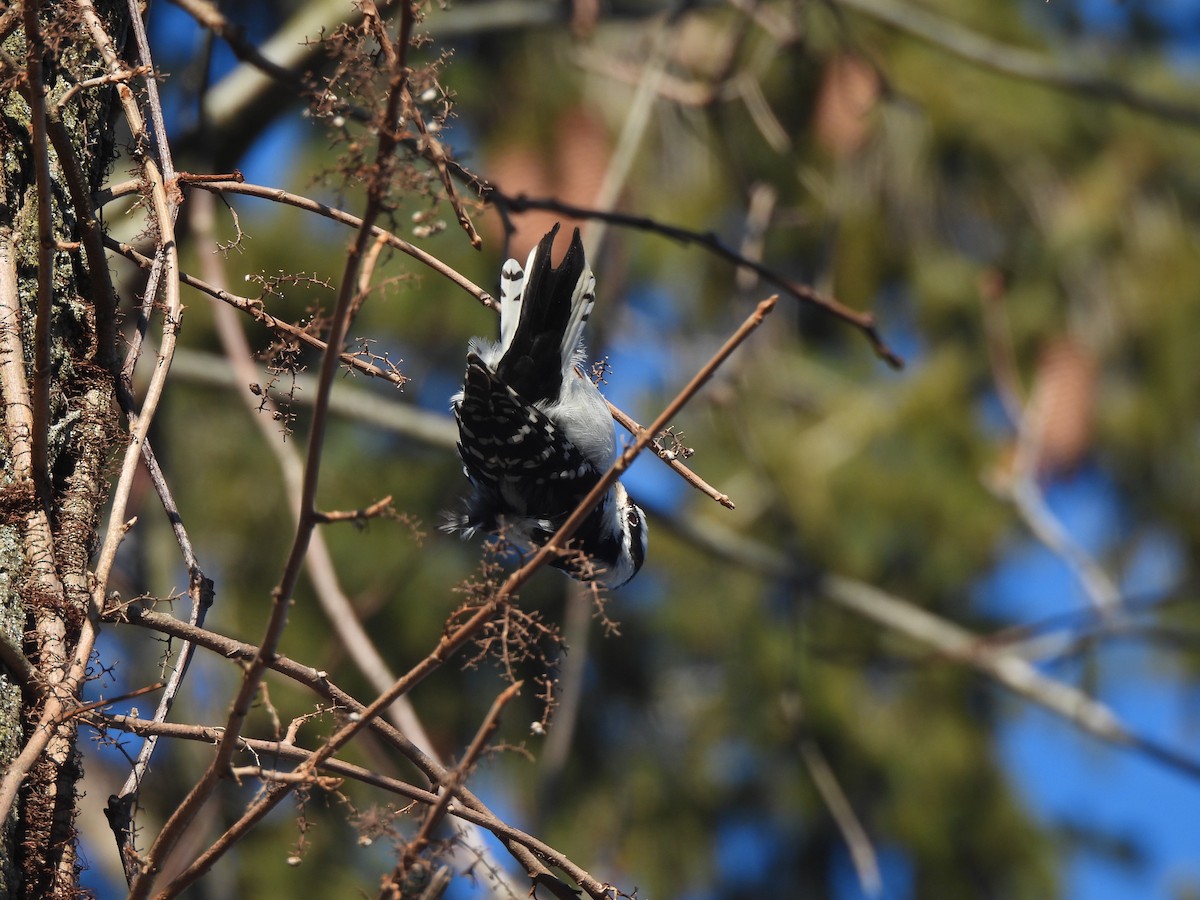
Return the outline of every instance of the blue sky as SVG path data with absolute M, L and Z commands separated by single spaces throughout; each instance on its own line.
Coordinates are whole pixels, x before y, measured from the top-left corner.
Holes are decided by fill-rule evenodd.
M 1014 701 L 1009 719 L 997 734 L 1001 758 L 1028 806 L 1046 823 L 1084 826 L 1128 842 L 1138 853 L 1127 864 L 1116 864 L 1100 854 L 1079 850 L 1069 856 L 1065 897 L 1085 900 L 1171 897 L 1183 880 L 1200 887 L 1200 783 L 1130 750 L 1108 746 L 1035 706 Z M 1095 696 L 1110 706 L 1131 732 L 1181 752 L 1192 751 L 1200 737 L 1200 690 L 1174 670 L 1170 654 L 1138 640 L 1113 639 L 1099 645 L 1087 669 L 1079 659 L 1045 664 L 1046 673 L 1075 685 L 1094 678 Z M 979 608 L 1010 622 L 1033 623 L 1072 613 L 1088 614 L 1088 601 L 1077 580 L 1061 559 L 1031 538 L 1017 537 L 993 572 L 975 588 Z M 1127 505 L 1101 469 L 1092 465 L 1071 477 L 1045 486 L 1048 505 L 1076 542 L 1097 559 L 1103 559 L 1131 525 Z M 1161 600 L 1182 575 L 1185 561 L 1168 531 L 1152 528 L 1139 535 L 1124 572 L 1115 573 L 1126 595 L 1141 606 Z

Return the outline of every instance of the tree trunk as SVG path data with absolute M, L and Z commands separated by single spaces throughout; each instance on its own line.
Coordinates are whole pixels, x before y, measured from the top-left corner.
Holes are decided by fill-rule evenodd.
M 8 772 L 35 732 L 51 736 L 29 770 L 4 827 L 0 850 L 0 896 L 19 898 L 69 898 L 79 893 L 74 824 L 79 768 L 74 719 L 43 722 L 43 698 L 62 682 L 90 610 L 89 564 L 106 487 L 109 452 L 120 426 L 115 405 L 115 299 L 94 240 L 89 251 L 83 234 L 95 221 L 91 199 L 100 187 L 113 156 L 112 84 L 84 88 L 63 99 L 70 87 L 105 71 L 91 44 L 68 15 L 70 4 L 42 4 L 36 27 L 27 28 L 40 10 L 27 0 L 28 8 L 4 14 L 0 139 L 0 419 L 0 630 L 5 638 L 0 693 L 0 771 Z M 125 5 L 100 1 L 95 5 L 110 24 L 119 26 Z M 39 196 L 49 196 L 50 242 L 39 218 Z M 50 315 L 39 322 L 39 290 Z

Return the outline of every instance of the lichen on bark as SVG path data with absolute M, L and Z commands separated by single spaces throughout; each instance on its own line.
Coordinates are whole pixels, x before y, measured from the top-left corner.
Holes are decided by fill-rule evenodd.
M 117 348 L 98 342 L 94 283 L 79 242 L 78 194 L 98 192 L 113 158 L 112 86 L 104 85 L 77 92 L 61 110 L 55 106 L 70 87 L 101 72 L 99 56 L 71 18 L 69 5 L 43 3 L 39 12 L 41 85 L 29 77 L 31 70 L 0 70 L 0 239 L 4 244 L 1 263 L 8 268 L 4 321 L 9 357 L 23 357 L 23 381 L 33 384 L 38 278 L 37 188 L 30 91 L 44 90 L 50 126 L 59 129 L 47 150 L 54 249 L 51 276 L 49 421 L 36 423 L 46 430 L 47 482 L 37 491 L 26 460 L 12 446 L 31 436 L 15 434 L 19 391 L 7 380 L 0 415 L 0 624 L 11 645 L 21 648 L 47 683 L 60 678 L 88 611 L 90 558 L 96 544 L 99 512 L 106 496 L 108 459 L 119 427 L 111 365 Z M 53 738 L 27 776 L 0 839 L 0 897 L 71 897 L 79 891 L 74 826 L 79 765 L 73 721 L 55 725 Z M 8 669 L 0 669 L 0 770 L 8 769 L 38 723 L 39 705 L 34 692 L 24 691 Z M 5 37 L 6 60 L 25 62 L 28 48 L 22 27 Z M 123 16 L 123 5 L 101 2 L 96 8 L 111 21 Z M 66 171 L 75 170 L 74 194 Z

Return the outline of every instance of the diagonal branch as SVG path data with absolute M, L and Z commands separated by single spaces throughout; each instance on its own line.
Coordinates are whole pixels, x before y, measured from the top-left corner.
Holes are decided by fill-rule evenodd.
M 496 302 L 489 293 L 472 282 L 453 268 L 422 249 L 372 222 L 364 226 L 364 220 L 340 209 L 281 189 L 236 181 L 210 181 L 200 177 L 181 175 L 181 181 L 193 187 L 217 193 L 229 193 L 262 198 L 321 215 L 357 230 L 364 230 L 370 237 L 383 239 L 390 246 L 406 254 L 449 280 L 474 297 L 483 305 L 498 309 Z
M 882 881 L 877 854 L 862 823 L 837 779 L 818 743 L 812 737 L 802 737 L 799 742 L 799 749 L 802 760 L 817 790 L 830 813 L 846 844 L 862 890 L 870 899 L 882 896 Z
M 213 582 L 203 574 L 184 525 L 182 517 L 149 441 L 143 442 L 143 456 L 149 476 L 173 530 L 189 575 L 190 626 L 202 628 L 207 611 L 213 602 Z M 133 815 L 142 783 L 157 746 L 157 734 L 146 737 L 128 777 L 118 793 L 109 797 L 106 808 L 106 815 L 114 833 L 128 884 L 132 882 L 137 870 L 136 856 L 133 844 L 135 836 Z M 166 721 L 189 668 L 196 644 L 184 640 L 151 721 L 158 723 Z M 125 412 L 132 422 L 135 417 L 126 392 L 121 389 L 118 394 Z
M 409 841 L 388 883 L 382 889 L 379 900 L 388 900 L 395 895 L 395 889 L 431 842 L 433 832 L 446 813 L 458 789 L 464 782 L 499 725 L 499 717 L 504 708 L 519 692 L 524 682 L 519 681 L 510 685 L 496 698 L 477 731 L 462 760 L 442 783 L 437 799 L 429 808 L 413 839 Z
M 524 195 L 510 196 L 492 184 L 483 189 L 483 198 L 508 211 L 546 210 L 581 219 L 597 219 L 626 227 L 659 234 L 683 244 L 695 244 L 741 268 L 753 271 L 766 282 L 788 295 L 852 326 L 863 334 L 876 354 L 894 369 L 903 368 L 904 362 L 886 343 L 880 335 L 873 315 L 854 310 L 806 285 L 795 282 L 771 268 L 742 254 L 726 244 L 713 232 L 699 232 L 663 223 L 648 217 L 573 205 L 551 198 L 534 198 Z
M 865 582 L 827 573 L 816 580 L 782 552 L 714 523 L 666 515 L 671 530 L 717 557 L 765 576 L 793 583 L 811 583 L 815 592 L 848 611 L 902 636 L 948 660 L 966 665 L 1012 693 L 1047 710 L 1106 743 L 1129 748 L 1190 777 L 1200 779 L 1200 759 L 1130 731 L 1110 707 L 1069 684 L 1041 673 L 1032 663 L 1002 646 L 997 647 L 985 637 Z

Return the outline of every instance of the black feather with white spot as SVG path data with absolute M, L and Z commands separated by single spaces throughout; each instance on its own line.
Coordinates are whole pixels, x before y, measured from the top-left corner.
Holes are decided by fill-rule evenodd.
M 476 354 L 469 354 L 462 398 L 452 407 L 461 432 L 457 448 L 467 477 L 476 484 L 483 496 L 472 499 L 463 527 L 496 530 L 498 515 L 506 513 L 561 521 L 585 497 L 602 474 L 562 433 L 552 420 L 498 378 Z

